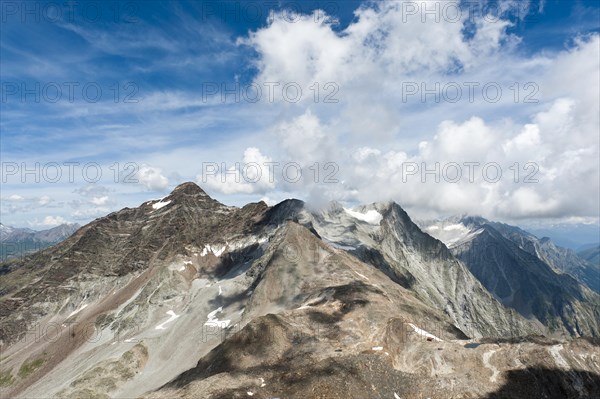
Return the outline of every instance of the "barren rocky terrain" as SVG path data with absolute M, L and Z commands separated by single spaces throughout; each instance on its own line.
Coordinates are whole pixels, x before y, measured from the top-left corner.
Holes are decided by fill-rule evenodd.
M 349 210 L 334 202 L 324 211 L 309 211 L 301 201 L 287 200 L 271 208 L 261 202 L 239 208 L 226 206 L 212 199 L 194 183 L 184 183 L 166 197 L 112 213 L 79 229 L 72 237 L 53 247 L 2 266 L 10 271 L 0 279 L 0 392 L 4 397 L 125 398 L 499 398 L 588 398 L 600 396 L 600 344 L 595 327 L 599 323 L 597 294 L 582 288 L 587 296 L 580 299 L 589 328 L 572 331 L 523 314 L 506 304 L 442 242 L 422 231 L 396 203 L 374 204 Z

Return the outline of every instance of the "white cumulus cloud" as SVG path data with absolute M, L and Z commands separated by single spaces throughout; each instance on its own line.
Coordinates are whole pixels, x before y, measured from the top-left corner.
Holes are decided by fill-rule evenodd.
M 275 188 L 307 198 L 318 192 L 318 197 L 365 202 L 393 199 L 417 214 L 477 213 L 488 217 L 509 220 L 528 218 L 567 219 L 597 217 L 600 197 L 598 162 L 600 155 L 599 115 L 600 103 L 600 38 L 598 34 L 576 37 L 571 46 L 561 51 L 529 52 L 520 50 L 521 38 L 507 32 L 514 20 L 464 15 L 458 20 L 452 21 L 419 14 L 406 18 L 406 1 L 367 2 L 355 12 L 356 19 L 340 31 L 334 19 L 306 15 L 291 24 L 284 14 L 274 14 L 267 25 L 251 33 L 239 42 L 256 50 L 258 74 L 254 82 L 296 82 L 308 91 L 299 103 L 292 103 L 280 97 L 276 102 L 283 117 L 272 125 L 271 134 L 276 140 L 268 146 L 272 159 L 292 159 L 306 167 L 317 161 L 327 160 L 339 166 L 339 184 L 329 184 L 306 180 L 294 185 L 278 180 Z M 462 94 L 455 103 L 435 94 L 423 95 L 422 89 L 430 90 L 450 84 L 461 85 Z M 337 103 L 324 103 L 322 89 L 317 102 L 310 88 L 316 81 L 321 89 L 326 82 L 335 82 Z M 527 4 L 505 0 L 499 6 L 503 13 L 530 11 Z M 418 171 L 406 179 L 407 165 L 417 166 Z M 407 97 L 407 84 L 420 92 Z M 498 99 L 491 96 L 496 87 L 500 88 Z M 432 7 L 445 2 L 427 2 Z M 496 182 L 497 168 L 502 175 Z M 485 84 L 494 90 L 484 91 Z
M 154 191 L 161 191 L 167 188 L 169 182 L 167 177 L 162 175 L 162 169 L 153 167 L 146 165 L 141 165 L 136 173 L 136 177 L 140 184 L 141 184 L 149 190 Z

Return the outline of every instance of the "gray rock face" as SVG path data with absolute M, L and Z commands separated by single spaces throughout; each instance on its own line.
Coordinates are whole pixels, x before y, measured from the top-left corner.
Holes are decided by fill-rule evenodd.
M 600 264 L 596 261 L 594 264 L 593 259 L 588 260 L 579 256 L 573 250 L 557 246 L 550 238 L 546 237 L 539 239 L 535 236 L 519 228 L 500 223 L 490 223 L 493 227 L 505 237 L 516 243 L 520 248 L 536 256 L 550 266 L 559 273 L 569 274 L 578 281 L 597 293 L 600 293 Z
M 325 211 L 310 211 L 301 200 L 288 200 L 270 208 L 261 201 L 239 208 L 222 205 L 193 183 L 184 183 L 165 198 L 109 214 L 85 226 L 58 245 L 2 265 L 8 271 L 0 280 L 0 394 L 7 397 L 153 397 L 168 398 L 292 397 L 363 398 L 395 397 L 447 397 L 449 392 L 480 397 L 506 388 L 516 358 L 529 368 L 559 368 L 565 372 L 555 378 L 558 385 L 575 378 L 580 384 L 563 391 L 593 394 L 600 389 L 593 381 L 600 371 L 595 354 L 597 341 L 548 341 L 544 338 L 515 338 L 536 331 L 528 321 L 496 300 L 460 260 L 440 241 L 422 232 L 396 203 L 376 204 L 347 210 L 335 202 Z M 472 370 L 488 370 L 473 377 Z
M 537 320 L 549 329 L 548 333 L 569 336 L 598 336 L 600 332 L 600 296 L 576 280 L 571 275 L 558 272 L 543 260 L 563 265 L 569 260 L 568 253 L 562 252 L 546 240 L 540 240 L 529 234 L 511 226 L 489 222 L 484 219 L 467 217 L 459 219 L 455 218 L 435 223 L 422 223 L 424 229 L 447 240 L 453 252 L 495 297 L 505 305 L 514 309 L 527 318 Z
M 349 251 L 366 263 L 373 264 L 402 286 L 413 291 L 424 302 L 445 312 L 463 332 L 472 337 L 491 336 L 519 336 L 534 332 L 536 328 L 519 315 L 507 309 L 491 295 L 462 263 L 457 260 L 442 242 L 421 231 L 401 207 L 394 203 L 375 204 L 352 211 L 334 208 L 320 215 L 309 215 L 312 224 L 320 236 L 344 248 L 354 248 Z M 368 220 L 369 211 L 374 218 L 379 215 L 380 220 L 378 224 L 376 219 Z

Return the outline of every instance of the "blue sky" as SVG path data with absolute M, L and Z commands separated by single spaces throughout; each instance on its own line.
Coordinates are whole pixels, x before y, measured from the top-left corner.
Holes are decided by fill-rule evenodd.
M 164 196 L 179 182 L 195 180 L 220 201 L 237 205 L 262 199 L 270 203 L 296 196 L 318 205 L 333 199 L 355 203 L 394 199 L 419 218 L 469 212 L 516 223 L 598 223 L 598 168 L 598 117 L 590 111 L 598 102 L 598 59 L 599 1 L 525 1 L 461 2 L 461 17 L 455 20 L 448 2 L 274 1 L 107 2 L 82 0 L 70 8 L 62 3 L 38 1 L 3 1 L 1 12 L 1 91 L 2 224 L 40 228 L 64 221 L 86 222 L 114 210 Z M 494 184 L 479 176 L 473 182 L 423 181 L 423 176 L 404 182 L 402 165 L 416 165 L 422 169 L 457 162 L 496 163 L 505 177 Z M 257 182 L 203 174 L 208 163 L 227 166 L 269 162 L 299 165 L 304 173 L 300 182 L 289 182 L 278 169 L 272 177 L 265 168 Z M 406 92 L 424 84 L 428 88 L 458 84 L 464 92 L 457 103 Z M 473 102 L 466 95 L 465 82 L 492 83 L 504 91 L 499 101 L 491 103 L 477 88 Z M 223 101 L 221 89 L 237 87 L 262 88 L 258 102 L 228 94 Z M 292 83 L 303 89 L 299 102 L 285 101 L 280 87 Z M 278 84 L 273 102 L 267 100 L 265 83 Z M 533 170 L 538 182 L 526 185 L 522 179 Z M 333 171 L 336 182 L 324 181 L 323 176 Z M 519 163 L 518 183 L 510 166 Z M 94 179 L 96 169 L 102 170 L 102 178 Z M 61 172 L 60 178 L 52 179 L 55 169 Z M 314 178 L 315 161 L 321 174 Z

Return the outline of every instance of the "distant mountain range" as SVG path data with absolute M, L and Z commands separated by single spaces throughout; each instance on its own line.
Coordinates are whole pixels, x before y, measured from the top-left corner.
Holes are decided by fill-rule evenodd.
M 4 261 L 16 257 L 43 249 L 60 242 L 72 235 L 81 226 L 77 224 L 63 224 L 49 229 L 38 231 L 26 228 L 17 228 L 0 224 L 0 261 Z
M 596 246 L 578 254 L 573 250 L 555 245 L 549 237 L 538 238 L 534 235 L 518 227 L 496 222 L 492 222 L 480 217 L 458 216 L 440 220 L 419 222 L 422 228 L 430 234 L 446 243 L 455 253 L 460 252 L 454 248 L 464 247 L 464 244 L 475 241 L 480 244 L 481 238 L 476 238 L 484 231 L 492 235 L 499 233 L 498 240 L 486 243 L 486 247 L 498 247 L 502 241 L 507 240 L 515 244 L 519 250 L 524 251 L 534 256 L 548 265 L 557 273 L 569 275 L 596 292 L 600 294 L 600 263 L 592 261 L 599 250 Z
M 572 335 L 598 335 L 598 321 L 595 314 L 598 310 L 596 303 L 597 295 L 600 291 L 600 268 L 578 257 L 573 251 L 556 246 L 547 238 L 539 239 L 533 235 L 517 227 L 495 222 L 491 222 L 479 217 L 455 217 L 439 221 L 429 222 L 420 222 L 423 229 L 446 243 L 454 255 L 458 257 L 494 296 L 505 305 L 516 310 L 522 315 L 530 319 L 535 319 L 555 332 L 561 330 Z
M 155 398 L 351 398 L 484 397 L 598 397 L 600 393 L 600 296 L 595 292 L 589 265 L 575 255 L 516 228 L 472 217 L 417 223 L 394 201 L 348 208 L 334 201 L 322 210 L 313 210 L 302 201 L 290 199 L 271 207 L 260 201 L 240 208 L 220 204 L 194 183 L 183 183 L 165 198 L 114 212 L 81 227 L 67 239 L 47 249 L 0 264 L 6 272 L 0 280 L 0 394 L 4 397 L 132 397 Z
M 576 224 L 557 224 L 545 227 L 537 226 L 532 226 L 526 225 L 523 229 L 539 237 L 551 237 L 553 242 L 557 245 L 577 251 L 590 244 L 597 245 L 600 243 L 600 225 L 596 224 L 585 224 L 580 223 Z
M 581 258 L 590 263 L 596 266 L 600 267 L 600 244 L 594 244 L 578 250 L 577 255 Z

